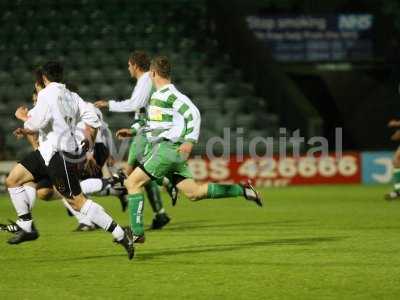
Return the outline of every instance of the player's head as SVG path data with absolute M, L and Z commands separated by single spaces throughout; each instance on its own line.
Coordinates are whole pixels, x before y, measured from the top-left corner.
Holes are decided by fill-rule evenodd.
M 32 101 L 34 105 L 35 105 L 37 101 L 38 93 L 36 88 L 36 84 L 35 82 L 35 87 L 33 91 L 32 97 Z
M 43 81 L 43 75 L 42 68 L 38 67 L 33 72 L 35 79 L 34 88 L 32 96 L 32 100 L 34 105 L 35 105 L 37 100 L 38 94 L 41 90 L 45 88 L 45 85 Z
M 130 75 L 134 78 L 138 78 L 138 75 L 149 70 L 150 63 L 150 59 L 146 52 L 142 51 L 135 51 L 130 54 L 128 61 L 128 68 Z
M 35 78 L 35 87 L 36 95 L 41 89 L 45 88 L 45 85 L 43 81 L 43 75 L 42 68 L 39 67 L 35 69 L 33 73 Z
M 45 64 L 41 68 L 43 80 L 45 84 L 49 83 L 50 82 L 62 82 L 63 80 L 63 67 L 61 63 L 56 61 L 50 61 Z
M 153 80 L 159 79 L 170 80 L 171 78 L 171 64 L 169 60 L 166 56 L 157 56 L 151 61 L 150 68 L 150 75 Z

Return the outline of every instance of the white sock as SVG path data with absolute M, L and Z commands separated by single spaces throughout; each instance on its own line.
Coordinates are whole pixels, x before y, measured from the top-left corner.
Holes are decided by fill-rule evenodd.
M 162 209 L 155 213 L 155 215 L 162 214 L 163 214 L 165 213 L 165 209 L 163 207 Z
M 28 185 L 24 185 L 25 191 L 25 192 L 27 195 L 29 209 L 32 210 L 34 206 L 36 198 L 36 188 L 33 187 Z
M 118 224 L 112 232 L 113 237 L 118 241 L 122 240 L 124 236 L 124 231 L 121 227 L 120 224 L 119 226 Z
M 109 231 L 108 230 L 113 222 L 112 217 L 105 212 L 102 206 L 93 201 L 89 199 L 84 203 L 81 209 L 81 213 L 88 216 L 92 222 L 105 230 Z M 124 232 L 122 228 L 117 224 L 113 231 L 111 232 L 114 238 L 118 241 L 122 240 L 124 236 Z
M 28 196 L 23 185 L 18 187 L 8 188 L 8 191 L 10 195 L 11 201 L 16 211 L 18 216 L 21 216 L 30 213 Z
M 31 220 L 27 221 L 20 219 L 19 218 L 16 222 L 17 225 L 25 231 L 27 232 L 31 232 L 32 230 L 32 223 L 33 221 Z
M 89 218 L 91 222 L 106 230 L 109 228 L 113 221 L 113 219 L 104 211 L 103 207 L 98 204 L 95 202 L 89 199 L 87 199 L 80 211 L 81 213 Z
M 93 226 L 94 224 L 90 221 L 89 217 L 83 214 L 78 211 L 74 210 L 65 198 L 62 198 L 62 201 L 64 205 L 74 216 L 77 220 L 78 220 L 79 224 L 84 224 L 88 226 Z
M 86 194 L 90 194 L 94 193 L 99 192 L 103 189 L 103 180 L 98 178 L 88 178 L 90 179 L 86 179 L 80 182 L 80 185 L 83 193 Z

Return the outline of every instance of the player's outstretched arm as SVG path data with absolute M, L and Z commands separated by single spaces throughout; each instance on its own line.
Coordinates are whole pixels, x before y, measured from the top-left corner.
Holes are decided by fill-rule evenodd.
M 28 116 L 29 109 L 25 106 L 19 106 L 15 113 L 15 117 L 19 120 L 23 122 L 27 121 L 29 117 Z
M 38 131 L 46 126 L 47 126 L 48 122 L 50 121 L 48 111 L 49 111 L 49 107 L 48 102 L 49 101 L 48 96 L 43 94 L 44 93 L 39 93 L 38 98 L 38 99 L 35 106 L 29 111 L 29 115 L 25 121 L 24 122 L 24 128 L 29 130 L 32 131 Z
M 152 87 L 151 80 L 139 80 L 137 84 L 134 89 L 130 98 L 122 101 L 111 100 L 109 101 L 103 100 L 99 100 L 94 103 L 97 108 L 109 108 L 109 111 L 116 112 L 129 112 L 138 111 L 143 107 L 147 106 L 148 101 L 151 91 Z
M 101 99 L 103 100 L 98 100 L 94 102 L 95 107 L 99 109 L 108 108 L 109 106 L 108 102 L 109 101 L 105 100 Z
M 38 149 L 39 145 L 37 132 L 30 131 L 30 130 L 22 128 L 18 128 L 13 131 L 13 135 L 18 139 L 24 138 L 25 137 L 31 145 L 32 146 L 34 150 Z

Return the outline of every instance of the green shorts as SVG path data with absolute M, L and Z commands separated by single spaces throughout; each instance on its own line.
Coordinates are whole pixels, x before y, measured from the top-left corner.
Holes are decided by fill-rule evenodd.
M 181 155 L 178 151 L 179 145 L 168 141 L 164 141 L 159 143 L 154 144 L 145 156 L 141 164 L 145 172 L 150 175 L 158 181 L 163 179 L 165 177 L 169 179 L 174 185 L 183 179 L 192 178 L 191 170 L 190 172 L 187 162 Z
M 138 135 L 132 138 L 132 140 L 130 146 L 128 158 L 128 163 L 129 165 L 134 167 L 138 165 L 140 161 L 144 159 L 145 155 L 150 151 L 150 144 L 147 139 L 147 138 L 143 133 L 142 135 Z

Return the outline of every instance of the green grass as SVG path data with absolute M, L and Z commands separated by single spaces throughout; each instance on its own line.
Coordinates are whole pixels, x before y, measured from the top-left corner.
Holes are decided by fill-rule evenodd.
M 182 198 L 173 209 L 166 200 L 167 210 L 174 220 L 163 231 L 147 232 L 147 243 L 138 247 L 135 259 L 129 262 L 121 247 L 112 244 L 110 235 L 103 232 L 78 233 L 72 232 L 76 224 L 72 218 L 68 218 L 60 202 L 38 202 L 34 214 L 41 236 L 37 241 L 14 246 L 5 243 L 10 234 L 0 232 L 0 299 L 76 299 L 80 298 L 107 299 L 386 299 L 400 299 L 400 201 L 388 203 L 382 200 L 382 195 L 389 187 L 337 186 L 321 186 L 317 187 L 295 187 L 263 190 L 266 206 L 261 209 L 241 199 L 214 200 L 192 203 Z M 114 216 L 122 224 L 127 224 L 127 216 L 120 212 L 119 203 L 113 198 L 97 198 Z M 0 197 L 0 221 L 15 217 L 7 196 Z M 150 208 L 146 207 L 146 222 L 151 222 Z

